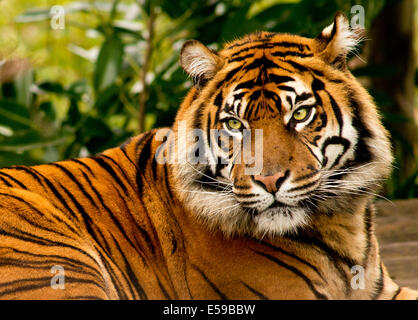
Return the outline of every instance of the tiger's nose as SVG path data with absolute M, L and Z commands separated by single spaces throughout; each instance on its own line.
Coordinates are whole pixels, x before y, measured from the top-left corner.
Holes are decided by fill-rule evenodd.
M 273 175 L 268 176 L 264 176 L 258 175 L 254 176 L 254 180 L 260 182 L 265 187 L 268 192 L 272 193 L 276 193 L 282 184 L 286 179 L 288 176 L 289 172 L 288 171 L 285 173 L 279 172 Z

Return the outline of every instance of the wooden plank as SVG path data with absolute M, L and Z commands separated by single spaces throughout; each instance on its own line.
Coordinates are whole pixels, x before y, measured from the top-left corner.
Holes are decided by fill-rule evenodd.
M 376 222 L 376 232 L 380 245 L 381 255 L 386 266 L 392 278 L 400 285 L 418 289 L 418 198 L 411 200 L 401 200 L 392 202 L 380 201 L 375 204 L 378 210 Z

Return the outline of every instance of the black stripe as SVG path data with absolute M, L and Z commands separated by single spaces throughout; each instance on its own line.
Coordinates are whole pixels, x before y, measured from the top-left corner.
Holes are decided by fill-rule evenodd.
M 163 294 L 167 300 L 172 300 L 172 299 L 165 288 L 164 287 L 161 282 L 158 276 L 156 276 L 157 281 L 160 289 L 163 293 Z
M 244 48 L 232 54 L 233 58 L 234 57 L 244 52 L 254 49 L 270 49 L 275 47 L 296 48 L 300 50 L 300 51 L 304 51 L 305 49 L 310 50 L 309 46 L 305 44 L 295 43 L 284 41 L 282 42 L 273 42 L 261 44 Z M 245 44 L 234 45 L 226 49 L 230 49 L 236 46 L 240 46 L 256 41 L 264 41 L 262 40 L 252 40 L 248 42 L 243 43 Z
M 106 270 L 108 273 L 110 277 L 111 281 L 115 288 L 117 292 L 119 299 L 123 300 L 127 300 L 128 298 L 126 291 L 121 284 L 119 276 L 116 276 L 116 275 L 111 266 L 109 263 L 99 251 L 96 252 L 99 254 L 100 258 L 104 265 Z M 122 272 L 121 272 L 118 267 L 118 270 L 121 274 L 124 280 L 127 282 L 129 281 L 126 277 L 126 275 Z M 112 262 L 112 259 L 108 259 L 111 260 Z
M 69 235 L 46 227 L 39 224 L 33 220 L 28 219 L 28 217 L 23 214 L 19 212 L 14 212 L 14 214 L 25 221 L 32 226 L 39 229 L 44 230 L 48 232 L 54 233 L 63 237 L 72 239 L 73 238 Z M 54 223 L 41 212 L 31 204 L 26 201 L 20 197 L 8 194 L 0 193 L 0 195 L 6 196 L 7 197 L 11 197 L 29 207 L 32 211 L 38 213 L 39 217 L 43 217 L 45 219 L 52 225 Z M 6 208 L 0 205 L 0 208 L 5 209 L 11 212 L 13 212 L 10 208 Z
M 154 135 L 153 133 L 151 136 L 149 136 L 147 140 L 142 147 L 142 148 L 138 157 L 137 163 L 138 165 L 138 170 L 142 173 L 144 173 L 149 159 L 151 155 L 151 145 Z
M 75 177 L 71 171 L 70 171 L 65 167 L 57 163 L 52 163 L 51 166 L 54 166 L 59 169 L 67 175 L 70 179 L 72 181 L 75 183 L 82 193 L 90 202 L 94 207 L 98 208 L 98 206 L 90 195 L 80 183 L 76 177 Z
M 343 152 L 336 158 L 334 162 L 331 166 L 331 168 L 335 166 L 339 163 L 340 160 L 350 147 L 351 145 L 350 141 L 346 139 L 339 136 L 334 136 L 326 139 L 321 148 L 321 152 L 324 156 L 324 160 L 322 165 L 325 166 L 327 165 L 328 159 L 325 155 L 326 153 L 326 148 L 330 145 L 339 145 L 343 146 Z
M 169 182 L 168 169 L 167 170 L 168 163 L 164 164 L 164 178 L 166 187 L 165 189 L 167 190 L 169 198 L 172 199 L 174 199 L 171 189 L 171 187 Z
M 126 174 L 124 169 L 120 166 L 118 162 L 117 162 L 112 158 L 106 155 L 102 154 L 100 156 L 105 158 L 111 161 L 119 170 L 125 179 L 128 183 L 130 186 L 131 184 L 131 180 Z
M 143 190 L 143 186 L 145 178 L 145 172 L 146 166 L 150 157 L 151 157 L 151 145 L 154 135 L 150 135 L 142 146 L 142 148 L 139 154 L 137 161 L 137 167 L 136 180 L 138 192 L 141 194 Z
M 51 277 L 44 277 L 46 278 L 28 279 L 21 279 L 13 281 L 0 284 L 0 287 L 6 286 L 12 288 L 0 292 L 0 296 L 4 296 L 10 294 L 14 294 L 27 291 L 31 291 L 39 289 L 46 287 L 50 287 L 50 283 Z M 93 280 L 83 279 L 66 276 L 65 279 L 65 283 L 73 283 L 92 284 L 100 288 L 105 292 L 106 291 L 103 285 Z M 26 282 L 36 282 L 31 284 L 23 285 Z M 17 288 L 16 285 L 20 285 Z
M 279 57 L 284 57 L 282 58 L 289 56 L 299 57 L 304 58 L 313 57 L 313 54 L 309 53 L 310 54 L 304 53 L 303 53 L 292 51 L 287 51 L 281 52 L 283 51 L 279 51 L 271 54 L 272 56 Z
M 295 89 L 292 87 L 281 85 L 282 86 L 278 86 L 278 89 L 286 91 L 295 92 Z
M 315 185 L 316 183 L 317 185 L 317 181 L 312 181 L 314 182 L 311 182 L 307 184 L 300 186 L 289 189 L 287 192 L 299 191 L 305 189 L 309 188 Z
M 383 265 L 381 261 L 380 263 L 380 273 L 379 277 L 375 283 L 374 285 L 376 290 L 373 296 L 372 295 L 372 300 L 374 300 L 378 299 L 383 291 L 384 285 L 384 278 Z
M 218 89 L 222 87 L 224 83 L 228 82 L 243 68 L 240 66 L 236 68 L 229 71 L 225 77 L 225 78 L 221 80 L 216 84 L 216 88 Z
M 401 292 L 402 288 L 401 290 L 401 287 L 398 287 L 398 288 L 391 300 L 396 300 L 396 299 Z
M 105 280 L 101 272 L 100 272 L 95 268 L 90 265 L 87 264 L 80 260 L 76 260 L 68 257 L 55 255 L 39 254 L 37 254 L 30 252 L 18 250 L 19 249 L 9 247 L 8 250 L 12 251 L 15 253 L 26 255 L 33 257 L 42 259 L 43 262 L 45 258 L 49 259 L 53 259 L 59 266 L 61 263 L 65 263 L 74 266 L 82 267 L 86 269 L 90 269 L 91 271 L 96 273 L 96 276 L 100 277 L 103 282 L 105 282 Z
M 268 298 L 258 291 L 251 287 L 245 283 L 241 281 L 242 284 L 250 291 L 260 299 L 263 300 L 269 300 Z
M 263 241 L 261 243 L 267 246 L 272 249 L 290 257 L 293 258 L 302 263 L 310 268 L 321 277 L 322 280 L 326 281 L 326 280 L 319 270 L 318 269 L 318 268 L 307 261 L 294 254 L 287 251 L 283 249 L 276 246 L 274 246 L 268 243 Z
M 9 169 L 20 171 L 23 171 L 29 175 L 40 184 L 42 185 L 42 181 L 41 180 L 33 171 L 37 171 L 36 170 L 30 167 L 20 166 L 16 166 Z
M 269 74 L 268 77 L 271 81 L 277 84 L 279 84 L 289 82 L 293 82 L 295 81 L 294 78 L 293 78 L 286 76 L 282 76 L 274 74 Z
M 99 166 L 109 174 L 112 176 L 112 177 L 116 182 L 123 190 L 126 194 L 127 190 L 127 189 L 123 182 L 120 179 L 116 173 L 110 165 L 100 157 L 93 157 L 89 159 L 91 159 L 96 162 Z
M 77 296 L 72 296 L 68 297 L 68 300 L 105 300 L 101 297 L 89 295 L 79 295 Z
M 3 181 L 4 184 L 5 182 L 6 186 L 11 187 L 13 187 L 13 185 L 11 184 L 5 179 L 0 176 L 0 180 Z
M 248 80 L 250 81 L 243 82 L 237 85 L 234 89 L 234 91 L 237 91 L 243 89 L 250 89 L 254 87 L 255 86 L 255 82 L 252 80 Z
M 202 120 L 205 108 L 205 103 L 201 102 L 199 105 L 196 109 L 194 113 L 193 120 L 193 124 L 192 129 L 198 129 L 202 127 Z
M 280 60 L 282 61 L 289 64 L 295 69 L 301 72 L 305 72 L 308 71 L 308 68 L 302 65 L 291 60 Z
M 72 217 L 76 218 L 76 217 L 73 212 L 73 211 L 70 207 L 65 199 L 61 194 L 55 187 L 53 183 L 47 178 L 40 173 L 38 172 L 36 172 L 43 180 L 46 184 L 47 186 L 52 192 L 57 199 L 59 204 L 63 205 L 64 207 L 70 215 L 70 219 L 74 221 L 72 218 Z
M 28 189 L 25 185 L 11 176 L 5 173 L 0 171 L 0 175 L 1 175 L 11 180 L 22 188 L 26 190 Z
M 317 291 L 312 282 L 308 277 L 296 268 L 287 264 L 268 254 L 262 252 L 256 251 L 254 251 L 258 254 L 263 256 L 272 261 L 278 265 L 290 271 L 301 278 L 307 285 L 313 293 L 317 299 L 325 300 L 329 299 L 325 295 Z
M 310 247 L 314 246 L 318 248 L 324 252 L 324 254 L 333 265 L 337 271 L 340 275 L 340 277 L 344 279 L 343 282 L 345 285 L 345 291 L 347 295 L 350 290 L 350 279 L 348 274 L 344 271 L 343 266 L 339 264 L 342 263 L 351 270 L 352 266 L 359 264 L 358 262 L 348 257 L 342 255 L 338 252 L 330 247 L 324 242 L 321 240 L 322 236 L 317 233 L 315 237 L 300 233 L 298 235 L 294 235 L 290 234 L 284 235 L 284 237 L 293 241 L 304 244 Z
M 338 123 L 339 127 L 339 133 L 340 137 L 342 135 L 343 123 L 343 119 L 341 111 L 341 109 L 332 96 L 329 92 L 325 90 L 325 91 L 328 95 L 330 100 L 333 111 Z
M 84 208 L 68 190 L 60 183 L 59 184 L 60 188 L 63 190 L 70 199 L 75 206 L 79 213 L 88 233 L 98 245 L 100 244 L 93 229 L 93 222 L 91 218 L 85 210 Z
M 265 72 L 266 69 L 275 69 L 280 68 L 280 66 L 271 60 L 263 56 L 264 57 L 255 60 L 249 64 L 244 66 L 243 69 L 243 70 L 248 71 L 253 70 L 258 68 L 262 68 Z
M 125 270 L 127 273 L 130 280 L 132 281 L 135 288 L 139 295 L 142 300 L 147 300 L 147 296 L 145 291 L 143 287 L 141 285 L 136 275 L 132 269 L 130 264 L 128 260 L 126 258 L 119 244 L 112 234 L 111 235 L 111 236 L 114 242 L 117 247 L 121 257 L 122 257 L 125 266 Z
M 38 176 L 43 177 L 40 173 L 33 169 L 29 167 L 19 167 L 18 171 L 19 170 L 25 170 L 23 171 L 29 170 L 30 173 L 35 178 L 36 176 L 36 180 L 42 185 L 44 184 L 42 182 Z M 50 212 L 55 219 L 66 226 L 67 228 L 73 232 L 78 235 L 80 235 L 79 232 L 66 222 L 59 216 L 55 215 Z M 61 196 L 55 188 L 54 188 L 53 192 L 57 192 L 58 193 L 58 197 L 62 197 Z M 58 209 L 56 206 L 51 203 L 59 212 L 62 212 L 62 210 Z M 62 204 L 66 205 L 66 201 L 62 198 Z M 72 212 L 68 205 L 67 204 L 67 211 L 68 209 L 72 215 Z M 44 214 L 39 212 L 42 216 L 46 216 Z M 59 199 L 61 203 L 61 198 L 59 198 Z M 36 210 L 38 209 L 34 208 L 32 209 Z M 48 179 L 48 183 L 50 183 L 49 181 Z M 33 172 L 30 171 L 31 169 Z M 51 186 L 53 187 L 52 183 Z
M 102 268 L 98 264 L 94 257 L 93 257 L 87 252 L 75 246 L 70 245 L 62 242 L 58 242 L 31 234 L 15 228 L 11 226 L 7 226 L 15 233 L 11 234 L 0 228 L 0 233 L 6 236 L 24 241 L 26 241 L 30 243 L 34 243 L 43 246 L 49 246 L 64 247 L 69 248 L 78 252 L 82 254 L 87 257 L 95 263 L 99 269 Z
M 348 163 L 345 165 L 350 166 L 371 162 L 373 159 L 372 153 L 367 145 L 366 139 L 370 139 L 374 137 L 363 121 L 362 116 L 360 113 L 360 102 L 356 98 L 352 89 L 350 87 L 350 91 L 349 99 L 351 107 L 353 111 L 352 126 L 357 130 L 358 134 L 358 140 L 356 146 L 355 153 L 355 157 L 354 161 Z
M 196 266 L 197 265 L 192 264 L 191 266 L 197 271 L 200 273 L 200 274 L 204 279 L 210 286 L 215 292 L 215 293 L 219 295 L 222 300 L 229 300 L 226 295 L 221 292 L 213 282 L 211 282 L 201 269 Z
M 245 59 L 253 57 L 255 55 L 252 53 L 249 54 L 241 56 L 231 59 L 227 60 L 229 61 L 229 63 L 235 62 L 239 62 L 245 60 Z
M 301 176 L 293 180 L 293 182 L 297 182 L 308 179 L 313 177 L 319 173 L 319 170 L 316 170 L 312 172 L 312 173 Z
M 135 156 L 138 156 L 138 151 L 144 141 L 148 140 L 150 136 L 156 134 L 152 131 L 148 131 L 148 132 L 143 133 L 138 140 L 135 145 Z
M 135 246 L 127 235 L 125 231 L 125 230 L 120 222 L 116 217 L 111 210 L 105 203 L 103 198 L 96 188 L 93 185 L 91 181 L 87 175 L 83 173 L 84 177 L 89 185 L 89 186 L 95 194 L 103 208 L 106 210 L 109 216 L 113 222 L 117 227 L 123 236 L 127 241 L 134 249 L 139 249 Z M 119 194 L 119 198 L 125 201 L 122 195 Z M 143 258 L 143 261 L 145 265 L 145 259 L 144 259 L 141 254 L 140 257 Z M 142 231 L 142 228 L 139 228 L 140 231 Z M 128 211 L 128 207 L 126 206 L 127 211 Z M 105 245 L 107 244 L 106 242 Z
M 120 193 L 118 190 L 116 190 L 118 194 L 118 198 L 121 199 L 125 207 L 125 212 L 128 212 L 132 218 L 133 223 L 134 222 L 137 229 L 140 232 L 143 239 L 150 250 L 153 255 L 155 252 L 155 248 L 153 244 L 150 236 L 146 230 L 140 225 L 137 222 L 137 221 L 132 213 L 129 208 L 128 204 L 125 199 Z M 127 237 L 125 232 L 122 226 L 114 216 L 112 218 L 114 221 L 118 226 L 124 236 L 127 240 L 134 248 L 138 249 L 138 248 L 134 246 L 130 239 Z M 149 217 L 147 210 L 146 212 L 146 207 L 141 203 L 142 207 L 145 212 L 145 217 Z M 143 257 L 143 261 L 144 265 L 147 265 L 146 258 L 141 255 Z
M 310 93 L 303 93 L 301 94 L 297 96 L 296 95 L 295 104 L 296 104 L 301 101 L 303 101 L 307 100 L 312 97 L 314 96 Z
M 69 161 L 74 162 L 82 166 L 94 177 L 95 177 L 95 173 L 94 172 L 87 164 L 82 161 L 78 159 L 71 159 L 67 161 Z
M 305 143 L 303 143 L 311 154 L 317 161 L 319 164 L 323 164 L 322 163 L 320 160 L 310 147 Z

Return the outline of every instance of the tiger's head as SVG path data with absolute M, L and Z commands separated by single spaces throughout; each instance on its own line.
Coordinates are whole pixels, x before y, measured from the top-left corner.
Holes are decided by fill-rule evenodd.
M 311 39 L 293 35 L 262 32 L 252 34 L 226 45 L 219 53 L 194 40 L 185 43 L 181 52 L 181 65 L 194 81 L 195 85 L 184 100 L 173 127 L 179 161 L 173 166 L 178 178 L 177 194 L 185 205 L 210 227 L 220 229 L 227 235 L 237 234 L 258 237 L 296 232 L 308 224 L 315 215 L 328 215 L 354 211 L 357 200 L 372 197 L 379 186 L 379 182 L 389 174 L 392 157 L 388 134 L 382 125 L 375 105 L 367 92 L 346 68 L 346 57 L 358 44 L 359 34 L 350 28 L 346 17 L 339 13 L 332 24 L 323 30 L 317 38 Z M 181 138 L 187 130 L 199 133 Z M 248 148 L 236 148 L 240 143 Z M 256 161 L 261 158 L 261 166 Z

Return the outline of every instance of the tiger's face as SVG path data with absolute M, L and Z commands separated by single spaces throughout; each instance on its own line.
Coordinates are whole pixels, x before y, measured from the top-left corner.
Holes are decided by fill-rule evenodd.
M 355 47 L 358 37 L 349 27 L 344 15 L 337 15 L 332 25 L 327 27 L 315 40 L 284 34 L 261 33 L 253 34 L 228 45 L 219 54 L 194 41 L 187 42 L 183 47 L 181 61 L 183 67 L 195 81 L 195 88 L 191 90 L 178 115 L 174 129 L 184 122 L 189 129 L 202 129 L 199 138 L 189 138 L 184 158 L 175 166 L 181 186 L 177 192 L 187 207 L 209 226 L 223 230 L 227 235 L 246 234 L 257 237 L 294 232 L 308 225 L 315 214 L 332 214 L 356 209 L 352 202 L 361 197 L 369 197 L 377 190 L 378 182 L 388 174 L 391 161 L 391 154 L 387 134 L 380 122 L 376 108 L 368 94 L 348 71 L 345 62 L 347 53 Z M 189 161 L 187 155 L 197 155 L 200 161 Z M 196 139 L 205 147 L 196 149 Z

